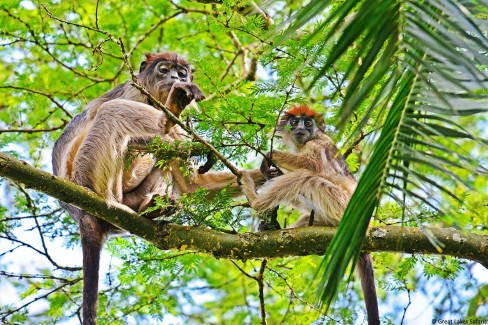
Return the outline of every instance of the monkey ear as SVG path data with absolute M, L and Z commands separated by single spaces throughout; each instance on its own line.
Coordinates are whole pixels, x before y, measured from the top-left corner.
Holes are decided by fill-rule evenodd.
M 198 71 L 193 67 L 195 66 L 190 65 L 189 64 L 188 69 L 190 73 L 190 81 L 193 81 L 193 76 L 196 71 Z
M 139 73 L 142 73 L 146 68 L 148 64 L 148 62 L 147 61 L 143 61 L 140 66 Z
M 320 118 L 318 122 L 317 120 L 317 127 L 320 131 L 325 132 L 325 123 L 324 119 L 321 118 L 321 120 Z
M 323 132 L 325 132 L 325 122 L 323 121 L 318 125 L 318 129 L 322 131 Z
M 148 64 L 148 63 L 150 60 L 152 56 L 152 54 L 150 53 L 145 53 L 146 60 L 142 62 L 141 63 L 139 71 L 139 73 L 141 73 L 147 68 Z
M 323 132 L 325 132 L 325 121 L 324 116 L 318 113 L 315 113 L 314 119 L 316 124 L 317 128 Z

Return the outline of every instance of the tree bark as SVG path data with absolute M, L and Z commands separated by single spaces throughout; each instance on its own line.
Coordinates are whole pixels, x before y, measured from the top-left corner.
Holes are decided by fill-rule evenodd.
M 84 188 L 43 171 L 32 167 L 28 164 L 4 153 L 0 152 L 0 175 L 25 186 L 41 192 L 82 209 L 131 233 L 149 241 L 161 249 L 194 250 L 211 254 L 216 257 L 242 259 L 289 256 L 300 256 L 314 254 L 323 254 L 335 234 L 336 228 L 322 227 L 305 227 L 290 229 L 267 231 L 255 233 L 229 234 L 206 228 L 164 224 L 141 217 L 134 213 L 108 206 L 101 197 Z M 453 228 L 430 228 L 423 230 L 413 227 L 386 226 L 388 227 L 374 227 L 369 230 L 362 247 L 366 251 L 382 251 L 425 254 L 442 254 L 473 260 L 488 268 L 488 237 L 460 231 Z M 437 248 L 431 244 L 431 238 L 436 238 L 443 246 Z M 430 239 L 426 232 L 430 233 Z

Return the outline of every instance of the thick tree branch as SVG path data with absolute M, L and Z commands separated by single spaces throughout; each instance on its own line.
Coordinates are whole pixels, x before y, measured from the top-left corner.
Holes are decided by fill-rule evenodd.
M 300 256 L 312 254 L 323 254 L 335 233 L 336 228 L 318 227 L 308 227 L 270 231 L 256 233 L 228 234 L 205 228 L 174 225 L 164 225 L 141 217 L 128 211 L 107 206 L 101 197 L 88 190 L 43 171 L 32 167 L 26 163 L 4 153 L 0 152 L 0 175 L 9 179 L 78 207 L 96 216 L 151 242 L 160 249 L 189 249 L 212 254 L 217 257 L 244 259 L 289 256 Z M 427 237 L 419 228 L 407 227 L 389 226 L 370 229 L 363 245 L 364 251 L 383 251 L 426 254 L 443 254 L 473 260 L 488 268 L 488 236 L 484 236 L 466 233 L 453 229 L 430 228 L 431 235 L 435 237 L 444 245 L 441 252 L 431 245 Z

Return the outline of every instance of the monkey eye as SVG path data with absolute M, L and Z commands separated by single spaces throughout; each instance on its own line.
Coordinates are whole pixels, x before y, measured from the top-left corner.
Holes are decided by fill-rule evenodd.
M 313 121 L 311 120 L 306 120 L 305 123 L 305 127 L 309 128 L 313 126 Z
M 158 67 L 159 71 L 160 72 L 164 74 L 168 73 L 170 70 L 168 66 L 164 64 L 162 64 Z
M 293 126 L 297 126 L 298 124 L 298 119 L 294 118 L 293 117 L 290 121 L 290 125 Z
M 180 69 L 176 72 L 178 72 L 178 76 L 181 78 L 187 78 L 188 72 L 184 69 Z

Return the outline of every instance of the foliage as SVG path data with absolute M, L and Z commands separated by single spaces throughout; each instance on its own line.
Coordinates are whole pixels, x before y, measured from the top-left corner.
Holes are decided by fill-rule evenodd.
M 349 263 L 356 260 L 371 217 L 385 195 L 404 207 L 403 216 L 412 215 L 413 208 L 406 204 L 407 198 L 413 200 L 414 204 L 423 204 L 443 215 L 453 215 L 452 200 L 445 207 L 445 202 L 436 198 L 440 193 L 462 203 L 461 197 L 450 189 L 451 185 L 474 189 L 470 179 L 460 174 L 486 175 L 488 170 L 468 152 L 454 148 L 460 139 L 474 140 L 484 151 L 487 141 L 468 132 L 458 123 L 459 117 L 488 111 L 487 84 L 488 57 L 484 54 L 488 49 L 488 40 L 473 20 L 476 15 L 487 15 L 486 3 L 459 4 L 447 1 L 432 1 L 422 4 L 415 1 L 384 1 L 380 4 L 367 0 L 359 2 L 350 0 L 332 8 L 325 18 L 308 38 L 307 43 L 318 38 L 320 46 L 318 52 L 329 50 L 327 59 L 313 80 L 311 86 L 343 57 L 352 55 L 352 59 L 347 61 L 344 79 L 349 81 L 338 124 L 341 129 L 355 112 L 362 112 L 357 127 L 361 128 L 370 118 L 374 111 L 380 111 L 382 129 L 371 156 L 343 218 L 337 234 L 323 260 L 319 272 L 323 274 L 318 288 L 325 288 L 319 299 L 326 307 L 330 304 Z M 296 24 L 285 32 L 284 38 L 330 5 L 329 1 L 312 1 L 297 14 Z M 429 167 L 437 170 L 428 175 L 422 171 Z M 441 243 L 431 240 L 442 250 Z M 353 54 L 347 52 L 354 48 Z M 374 91 L 378 84 L 381 88 Z
M 268 149 L 279 146 L 273 135 L 279 115 L 293 103 L 307 103 L 326 116 L 328 133 L 337 141 L 360 183 L 334 243 L 349 245 L 348 257 L 354 258 L 372 214 L 375 218 L 372 224 L 418 227 L 456 227 L 488 236 L 486 155 L 487 121 L 487 7 L 483 2 L 449 1 L 294 1 L 275 1 L 259 7 L 243 1 L 192 1 L 94 2 L 78 0 L 38 2 L 6 0 L 0 3 L 0 126 L 0 148 L 40 168 L 50 171 L 49 154 L 54 142 L 71 118 L 82 110 L 89 101 L 131 78 L 128 63 L 136 72 L 145 52 L 172 50 L 186 55 L 196 68 L 195 80 L 208 99 L 185 111 L 182 119 L 233 163 L 243 168 L 253 168 Z M 126 236 L 110 238 L 104 253 L 99 308 L 100 324 L 148 323 L 262 323 L 261 301 L 269 323 L 362 323 L 365 318 L 358 280 L 348 286 L 343 276 L 345 269 L 353 270 L 340 245 L 329 250 L 325 261 L 335 260 L 341 267 L 329 283 L 338 297 L 326 313 L 316 306 L 312 288 L 324 288 L 312 282 L 323 259 L 313 256 L 241 261 L 219 259 L 189 251 L 160 251 L 140 239 Z M 79 238 L 76 225 L 53 199 L 0 178 L 0 323 L 57 324 L 80 319 L 81 281 Z M 480 267 L 463 260 L 434 256 L 375 253 L 374 258 L 383 321 L 394 323 L 414 319 L 424 308 L 425 300 L 434 300 L 434 307 L 421 315 L 422 319 L 486 319 L 487 279 Z M 201 190 L 170 202 L 157 199 L 155 209 L 177 206 L 177 213 L 163 220 L 196 226 L 205 226 L 232 233 L 254 230 L 253 212 L 229 198 L 225 190 L 209 201 L 207 191 Z M 182 157 L 182 170 L 188 172 L 192 156 L 206 156 L 207 150 L 194 140 L 164 147 L 157 139 L 148 150 L 156 153 L 163 163 L 175 155 Z M 292 223 L 299 213 L 284 205 L 277 214 L 282 225 Z M 222 169 L 221 161 L 213 168 Z

